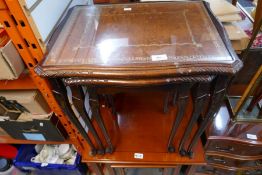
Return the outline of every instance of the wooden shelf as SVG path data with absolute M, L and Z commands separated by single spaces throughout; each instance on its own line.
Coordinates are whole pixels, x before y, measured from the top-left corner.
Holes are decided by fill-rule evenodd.
M 68 144 L 72 143 L 68 140 L 62 141 L 64 142 L 52 141 L 41 141 L 25 140 L 18 140 L 11 137 L 7 135 L 0 135 L 0 145 L 3 144 L 63 144 L 68 143 Z
M 0 80 L 0 90 L 22 90 L 37 89 L 37 88 L 30 76 L 29 73 L 22 73 L 18 79 L 12 80 Z
M 185 157 L 181 157 L 177 152 L 173 153 L 167 153 L 167 143 L 176 111 L 176 107 L 170 107 L 169 112 L 165 114 L 163 111 L 163 103 L 165 94 L 158 92 L 143 92 L 141 93 L 137 93 L 121 94 L 116 97 L 116 107 L 118 114 L 117 119 L 111 115 L 110 111 L 106 108 L 101 108 L 101 112 L 116 149 L 114 153 L 110 154 L 91 156 L 88 153 L 89 150 L 83 154 L 82 162 L 99 162 L 115 164 L 135 164 L 166 165 L 189 164 L 205 164 L 204 152 L 202 144 L 200 140 L 194 150 L 195 154 L 192 159 Z M 183 119 L 181 124 L 178 130 L 183 130 L 187 124 L 190 114 L 192 108 L 190 103 L 189 107 L 191 108 L 186 111 L 186 115 Z M 143 153 L 143 159 L 134 159 L 134 153 Z M 177 132 L 175 139 L 176 141 L 180 140 L 182 136 L 183 132 Z M 175 148 L 177 148 L 179 143 L 175 141 Z M 115 121 L 117 121 L 118 127 L 114 126 Z M 195 125 L 194 131 L 198 128 Z M 191 133 L 190 140 L 192 137 Z

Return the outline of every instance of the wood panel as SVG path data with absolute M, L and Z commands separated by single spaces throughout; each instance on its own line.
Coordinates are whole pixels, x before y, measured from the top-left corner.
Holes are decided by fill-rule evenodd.
M 203 147 L 200 141 L 198 143 L 194 151 L 195 153 L 194 157 L 191 159 L 187 157 L 181 157 L 178 152 L 172 153 L 167 153 L 167 144 L 169 135 L 171 130 L 171 126 L 177 109 L 172 106 L 166 115 L 163 111 L 163 104 L 165 93 L 161 92 L 154 92 L 150 92 L 120 94 L 116 96 L 116 109 L 118 112 L 117 117 L 113 116 L 107 108 L 101 108 L 100 110 L 116 149 L 114 153 L 112 154 L 89 156 L 88 152 L 83 154 L 83 162 L 90 162 L 116 163 L 121 164 L 148 164 L 155 165 L 157 164 L 162 165 L 166 164 L 170 165 L 183 164 L 205 164 Z M 190 102 L 190 106 L 186 113 L 178 130 L 182 130 L 186 126 L 190 116 L 190 112 L 192 109 L 192 102 Z M 183 133 L 177 132 L 175 137 L 175 147 L 177 148 Z M 134 156 L 135 153 L 143 154 L 143 159 L 135 159 Z M 193 130 L 197 129 L 196 125 Z M 118 126 L 115 126 L 117 122 Z M 190 138 L 192 138 L 191 134 Z

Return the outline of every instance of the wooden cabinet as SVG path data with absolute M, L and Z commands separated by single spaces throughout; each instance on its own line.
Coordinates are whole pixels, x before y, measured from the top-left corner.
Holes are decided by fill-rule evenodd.
M 239 138 L 239 140 L 231 139 L 227 137 L 223 138 L 210 138 L 208 143 L 206 147 L 206 150 L 209 152 L 220 154 L 232 155 L 233 153 L 234 157 L 247 157 L 256 159 L 257 158 L 262 158 L 262 145 L 249 143 L 241 141 Z
M 202 166 L 194 167 L 189 167 L 192 168 L 190 169 L 195 168 L 195 172 L 191 175 L 260 175 L 262 174 L 262 170 L 233 170 L 225 169 L 221 167 L 214 165 L 210 166 L 210 165 L 206 166 Z M 187 175 L 189 175 L 188 173 Z
M 210 165 L 214 165 L 223 166 L 229 169 L 249 170 L 252 169 L 261 169 L 262 167 L 262 161 L 260 160 L 244 160 L 236 159 L 233 157 L 231 158 L 223 156 L 213 155 L 207 155 L 206 158 L 207 163 Z

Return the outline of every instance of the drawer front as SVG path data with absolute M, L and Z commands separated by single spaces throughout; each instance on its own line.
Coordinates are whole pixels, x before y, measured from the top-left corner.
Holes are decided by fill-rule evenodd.
M 262 160 L 243 160 L 233 159 L 221 156 L 219 156 L 207 155 L 206 159 L 208 163 L 220 166 L 230 167 L 234 168 L 249 169 L 262 169 Z
M 210 175 L 208 174 L 213 175 L 235 175 L 235 172 L 233 171 L 223 169 L 214 167 L 212 166 L 198 166 L 196 169 L 196 173 L 206 174 Z
M 254 156 L 258 157 L 261 156 L 262 158 L 262 145 L 245 144 L 245 143 L 234 141 L 226 140 L 222 140 L 222 139 L 220 140 L 209 140 L 208 144 L 206 148 L 206 151 L 213 151 L 217 152 L 233 154 L 241 156 Z
M 262 170 L 234 170 L 236 171 L 230 170 L 219 168 L 212 166 L 198 166 L 196 169 L 196 170 L 195 174 L 199 174 L 216 175 L 260 175 L 262 174 Z

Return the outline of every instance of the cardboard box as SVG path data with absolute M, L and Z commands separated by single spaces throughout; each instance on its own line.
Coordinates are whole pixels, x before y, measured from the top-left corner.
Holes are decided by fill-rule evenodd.
M 41 94 L 38 90 L 19 90 L 13 91 L 15 90 L 12 90 L 8 91 L 0 91 L 0 96 L 2 96 L 6 98 L 8 100 L 15 100 L 20 104 L 23 106 L 33 114 L 49 114 L 51 110 L 45 100 Z
M 53 113 L 46 115 L 46 117 L 41 119 L 35 119 L 29 120 L 19 119 L 20 117 L 16 120 L 2 119 L 0 117 L 0 127 L 7 133 L 12 137 L 16 139 L 30 140 L 45 141 L 64 141 L 67 136 L 66 132 L 62 124 L 58 119 Z M 23 117 L 24 113 L 19 116 Z M 39 117 L 35 117 L 33 118 L 37 118 Z
M 0 48 L 0 80 L 8 80 L 17 79 L 22 72 L 24 71 L 25 67 L 23 62 L 18 52 L 11 41 L 9 41 L 5 46 Z
M 2 47 L 6 45 L 10 39 L 7 33 L 4 28 L 1 28 L 0 26 L 0 47 Z

